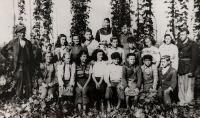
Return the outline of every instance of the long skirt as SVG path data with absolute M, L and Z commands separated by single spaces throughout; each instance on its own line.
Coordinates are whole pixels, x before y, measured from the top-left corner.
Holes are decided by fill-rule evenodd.
M 32 79 L 29 67 L 28 65 L 19 65 L 19 68 L 15 74 L 16 80 L 16 95 L 20 98 L 22 99 L 23 93 L 23 86 L 25 86 L 25 98 L 28 99 L 29 99 L 30 96 L 31 98 L 32 92 Z

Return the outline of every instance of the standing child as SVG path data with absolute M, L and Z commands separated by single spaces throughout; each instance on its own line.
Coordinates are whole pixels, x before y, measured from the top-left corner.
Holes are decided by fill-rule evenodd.
M 62 97 L 67 96 L 70 98 L 69 96 L 73 96 L 73 89 L 75 82 L 74 83 L 75 77 L 75 66 L 74 62 L 72 65 L 71 61 L 71 57 L 70 53 L 64 53 L 63 58 L 62 56 L 63 62 L 58 62 L 57 66 L 56 67 L 56 75 L 58 80 L 59 88 L 59 104 L 62 99 Z
M 123 34 L 120 36 L 120 42 L 123 48 L 128 48 L 128 44 L 127 40 L 130 35 L 131 35 L 130 31 L 130 27 L 125 23 L 124 25 L 123 23 L 121 30 Z
M 104 79 L 107 84 L 106 92 L 106 96 L 105 96 L 107 100 L 107 109 L 109 112 L 111 108 L 110 103 L 110 102 L 116 95 L 117 93 L 118 99 L 118 103 L 116 109 L 119 109 L 121 104 L 121 100 L 124 100 L 124 87 L 122 85 L 122 66 L 120 66 L 120 54 L 117 52 L 115 52 L 111 54 L 111 58 L 113 62 L 112 64 L 107 65 L 105 72 Z
M 93 70 L 92 78 L 93 80 L 91 82 L 90 87 L 90 91 L 91 99 L 95 100 L 94 101 L 94 106 L 96 111 L 96 107 L 98 101 L 99 102 L 101 103 L 101 107 L 102 111 L 104 108 L 104 104 L 103 104 L 105 99 L 106 83 L 105 83 L 103 75 L 104 75 L 104 71 L 107 65 L 107 61 L 106 63 L 107 57 L 103 50 L 99 49 L 96 49 L 93 53 L 93 61 L 94 59 Z
M 124 52 L 122 48 L 118 46 L 119 42 L 119 41 L 117 37 L 113 37 L 110 39 L 111 43 L 111 47 L 107 49 L 107 51 L 108 59 L 109 63 L 113 63 L 112 62 L 111 54 L 115 52 L 118 52 L 120 55 L 120 61 L 121 59 L 123 63 L 124 61 Z
M 142 73 L 141 69 L 136 62 L 136 55 L 132 53 L 128 53 L 127 56 L 127 64 L 124 65 L 123 68 L 122 83 L 125 88 L 126 86 L 125 93 L 126 97 L 126 101 L 127 109 L 130 109 L 129 103 L 129 99 L 130 97 L 134 97 L 134 99 L 132 103 L 132 109 L 135 102 L 136 103 L 138 99 L 138 96 L 141 85 L 142 79 Z
M 158 94 L 159 100 L 161 103 L 168 104 L 170 105 L 171 103 L 170 93 L 174 91 L 177 84 L 177 73 L 175 69 L 171 67 L 171 65 L 170 56 L 166 55 L 163 55 L 161 59 L 161 63 L 162 67 L 161 68 L 160 67 L 158 71 L 159 81 L 159 85 Z
M 78 108 L 80 112 L 81 110 L 82 105 L 83 107 L 83 115 L 85 115 L 86 111 L 86 106 L 89 102 L 89 95 L 88 97 L 89 89 L 89 85 L 88 85 L 91 79 L 92 70 L 92 66 L 89 63 L 88 59 L 88 55 L 87 51 L 84 51 L 84 50 L 80 52 L 77 58 L 77 61 L 75 74 L 76 78 L 75 77 L 76 85 L 76 89 L 75 87 L 76 93 L 76 97 L 75 102 L 77 106 L 78 104 Z
M 156 66 L 157 65 L 152 64 L 153 57 L 150 55 L 144 55 L 143 58 L 144 65 L 141 66 L 142 73 L 143 79 L 143 93 L 141 93 L 140 100 L 146 100 L 144 101 L 148 102 L 152 99 L 151 98 L 155 97 L 156 93 L 155 95 L 156 91 L 158 78 L 158 70 Z

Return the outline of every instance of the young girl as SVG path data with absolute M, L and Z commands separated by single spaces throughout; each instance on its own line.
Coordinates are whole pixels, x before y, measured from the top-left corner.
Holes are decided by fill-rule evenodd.
M 173 68 L 177 70 L 178 70 L 178 59 L 179 61 L 178 54 L 178 49 L 176 45 L 174 45 L 175 43 L 173 40 L 171 35 L 169 34 L 165 34 L 164 39 L 164 44 L 162 44 L 159 48 L 159 52 L 160 50 L 161 57 L 165 55 L 169 55 L 171 59 L 170 59 L 172 63 L 171 63 Z
M 99 44 L 98 41 L 94 40 L 92 34 L 92 30 L 88 28 L 87 28 L 85 32 L 84 39 L 82 41 L 82 46 L 83 46 L 87 47 L 90 58 L 91 57 L 94 50 L 98 48 L 99 48 Z
M 88 85 L 91 79 L 92 70 L 92 66 L 89 63 L 88 59 L 88 55 L 87 51 L 82 50 L 77 57 L 77 61 L 75 74 L 76 78 L 75 77 L 76 86 L 75 91 L 76 89 L 76 97 L 75 102 L 77 106 L 78 104 L 78 108 L 80 112 L 81 110 L 81 106 L 83 106 L 83 115 L 85 115 L 86 111 L 86 106 L 89 102 L 88 91 L 89 93 L 89 87 Z
M 56 49 L 55 50 L 57 57 L 60 62 L 61 58 L 61 56 L 62 58 L 65 53 L 70 53 L 70 49 L 71 50 L 69 45 L 68 44 L 66 35 L 62 34 L 61 33 L 58 37 L 58 41 L 57 39 L 55 46 Z
M 104 75 L 104 71 L 106 67 L 107 64 L 106 59 L 107 61 L 107 57 L 103 50 L 99 49 L 96 49 L 93 53 L 93 61 L 94 59 L 93 70 L 92 78 L 93 80 L 91 82 L 90 87 L 90 91 L 91 99 L 95 100 L 94 101 L 94 106 L 96 110 L 96 106 L 98 100 L 99 101 L 101 102 L 101 107 L 102 111 L 104 108 L 104 104 L 102 103 L 104 103 L 106 87 L 106 83 L 105 83 L 103 75 Z
M 64 53 L 63 58 L 62 57 L 63 61 L 64 62 L 58 62 L 57 66 L 56 67 L 56 75 L 58 80 L 59 88 L 59 104 L 63 96 L 73 96 L 73 91 L 75 76 L 75 66 L 74 62 L 72 65 L 70 57 L 71 55 L 68 53 Z

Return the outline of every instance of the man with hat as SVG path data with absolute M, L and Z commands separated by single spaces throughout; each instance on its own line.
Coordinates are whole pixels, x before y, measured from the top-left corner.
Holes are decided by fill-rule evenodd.
M 127 54 L 130 53 L 134 53 L 136 56 L 136 60 L 135 64 L 137 64 L 141 65 L 142 64 L 141 59 L 141 53 L 137 48 L 136 38 L 133 36 L 131 36 L 127 38 L 128 47 L 124 48 L 125 63 L 127 64 Z
M 17 25 L 15 30 L 16 36 L 13 40 L 11 40 L 8 44 L 3 47 L 1 51 L 2 55 L 6 56 L 7 55 L 9 50 L 13 51 L 14 64 L 14 68 L 13 73 L 16 80 L 16 93 L 17 97 L 21 98 L 22 100 L 23 90 L 24 85 L 25 87 L 25 98 L 28 99 L 32 94 L 32 78 L 34 70 L 34 64 L 33 60 L 34 58 L 33 54 L 32 45 L 30 41 L 25 38 L 25 35 L 26 27 L 21 25 Z

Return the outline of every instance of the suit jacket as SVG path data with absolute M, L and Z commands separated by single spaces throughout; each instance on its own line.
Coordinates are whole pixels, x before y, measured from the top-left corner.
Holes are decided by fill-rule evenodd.
M 3 56 L 7 55 L 8 51 L 11 50 L 12 50 L 13 54 L 14 64 L 14 72 L 15 74 L 19 67 L 18 59 L 19 59 L 20 43 L 20 39 L 16 38 L 12 40 L 9 43 L 3 47 L 1 51 L 2 55 L 5 55 Z M 28 62 L 30 63 L 28 63 L 30 70 L 31 73 L 29 74 L 33 75 L 34 69 L 34 57 L 32 47 L 32 45 L 30 41 L 26 39 L 24 39 L 25 41 L 25 47 L 23 48 L 26 48 L 28 58 Z
M 179 61 L 178 74 L 182 75 L 186 74 L 190 72 L 194 74 L 196 70 L 196 68 L 198 64 L 198 57 L 199 59 L 198 54 L 199 54 L 198 51 L 198 45 L 193 41 L 189 39 L 188 40 L 184 45 L 181 41 L 178 41 L 177 48 L 178 46 L 179 54 Z
M 165 90 L 169 88 L 170 87 L 174 90 L 176 88 L 177 82 L 177 73 L 175 69 L 171 67 L 170 67 L 164 75 L 162 73 L 162 69 L 164 68 L 159 68 L 158 71 L 159 85 L 159 86 L 163 88 L 163 90 Z

